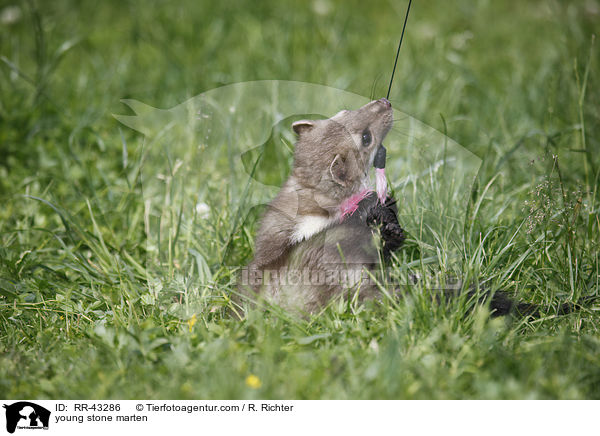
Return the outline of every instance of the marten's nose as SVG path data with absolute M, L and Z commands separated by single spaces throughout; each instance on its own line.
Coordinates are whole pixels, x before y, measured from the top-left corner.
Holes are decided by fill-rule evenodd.
M 387 109 L 391 108 L 391 104 L 386 98 L 382 98 L 378 100 L 378 101 L 383 104 L 386 109 Z

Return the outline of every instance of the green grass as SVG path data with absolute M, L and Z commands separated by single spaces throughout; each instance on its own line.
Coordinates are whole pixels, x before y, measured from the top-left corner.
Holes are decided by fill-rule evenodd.
M 143 157 L 148 144 L 142 135 L 119 124 L 110 114 L 127 112 L 119 99 L 132 98 L 165 109 L 210 89 L 240 81 L 278 79 L 324 84 L 368 96 L 385 94 L 405 7 L 403 2 L 276 2 L 120 2 L 31 1 L 17 2 L 16 19 L 9 21 L 8 2 L 0 5 L 0 398 L 600 398 L 600 317 L 597 304 L 566 317 L 553 314 L 560 303 L 600 293 L 600 193 L 600 104 L 598 46 L 592 35 L 600 16 L 600 2 L 506 1 L 414 2 L 391 98 L 394 106 L 446 134 L 484 160 L 456 246 L 461 254 L 458 262 L 447 264 L 448 246 L 428 247 L 415 231 L 393 268 L 400 273 L 409 261 L 416 272 L 439 271 L 509 291 L 522 299 L 547 307 L 539 320 L 491 319 L 485 307 L 470 308 L 463 299 L 438 306 L 421 287 L 410 288 L 408 299 L 359 304 L 335 302 L 318 316 L 301 320 L 276 308 L 248 310 L 242 322 L 228 312 L 235 273 L 221 262 L 227 254 L 240 266 L 251 258 L 255 222 L 236 219 L 239 192 L 226 183 L 230 162 L 226 155 L 214 166 L 196 165 L 197 180 L 206 180 L 204 198 L 213 200 L 208 218 L 181 216 L 173 203 L 148 212 L 144 202 Z M 158 216 L 180 224 L 167 228 L 167 250 L 154 246 L 145 229 L 155 225 Z M 421 195 L 433 206 L 452 194 L 435 183 Z M 178 200 L 189 207 L 200 198 L 188 194 Z M 261 379 L 260 387 L 245 384 L 250 373 Z M 434 265 L 422 262 L 430 249 L 437 256 Z

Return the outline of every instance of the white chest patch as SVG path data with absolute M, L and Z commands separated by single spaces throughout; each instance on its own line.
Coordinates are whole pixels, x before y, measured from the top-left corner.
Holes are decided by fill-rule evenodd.
M 307 239 L 323 230 L 335 221 L 335 219 L 314 215 L 308 215 L 300 218 L 295 228 L 291 238 L 293 243 L 297 243 Z

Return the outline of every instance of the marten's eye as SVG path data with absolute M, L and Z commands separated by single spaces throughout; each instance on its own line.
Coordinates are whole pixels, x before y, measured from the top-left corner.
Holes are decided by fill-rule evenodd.
M 365 147 L 369 146 L 370 145 L 372 141 L 372 137 L 370 132 L 368 131 L 370 130 L 364 130 L 362 134 L 362 146 Z

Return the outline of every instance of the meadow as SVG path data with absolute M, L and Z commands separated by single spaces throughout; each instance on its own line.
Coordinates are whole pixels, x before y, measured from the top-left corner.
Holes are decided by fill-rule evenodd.
M 600 399 L 600 303 L 588 303 L 572 314 L 560 315 L 560 305 L 600 294 L 600 102 L 598 41 L 594 41 L 600 12 L 599 1 L 415 1 L 413 5 L 390 99 L 394 107 L 463 147 L 482 161 L 474 183 L 467 188 L 435 182 L 418 196 L 433 208 L 456 190 L 467 199 L 462 222 L 450 243 L 433 244 L 408 226 L 408 241 L 392 263 L 392 270 L 458 276 L 468 284 L 506 290 L 517 299 L 544 307 L 538 317 L 491 317 L 488 307 L 465 298 L 439 303 L 423 285 L 410 287 L 405 299 L 386 298 L 361 305 L 354 301 L 335 301 L 320 313 L 303 319 L 276 307 L 237 306 L 233 301 L 236 269 L 251 260 L 257 219 L 239 219 L 242 196 L 231 172 L 234 156 L 224 153 L 212 163 L 193 161 L 187 181 L 206 189 L 192 193 L 174 188 L 181 203 L 196 213 L 184 215 L 173 200 L 155 209 L 148 206 L 149 185 L 143 178 L 152 170 L 143 157 L 152 144 L 145 135 L 120 123 L 112 114 L 134 114 L 120 100 L 134 99 L 156 108 L 169 109 L 204 92 L 230 84 L 259 80 L 285 80 L 325 85 L 369 98 L 385 96 L 407 2 L 311 1 L 119 1 L 0 1 L 0 384 L 1 398 L 345 399 Z M 401 223 L 410 223 L 419 212 L 431 229 L 444 223 L 443 217 L 399 203 Z M 411 144 L 411 135 L 399 129 L 396 142 Z M 157 227 L 162 238 L 156 244 L 149 233 Z M 254 112 L 235 114 L 252 124 Z

